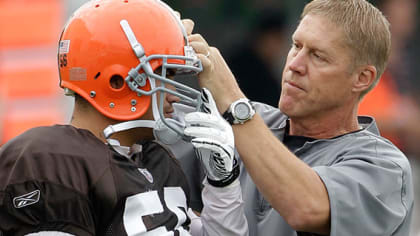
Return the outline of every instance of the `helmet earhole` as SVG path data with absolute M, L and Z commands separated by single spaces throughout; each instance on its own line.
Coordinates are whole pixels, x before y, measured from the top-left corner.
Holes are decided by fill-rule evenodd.
M 121 90 L 124 85 L 124 80 L 122 76 L 118 75 L 113 75 L 110 80 L 110 84 L 111 88 L 115 89 L 116 90 Z

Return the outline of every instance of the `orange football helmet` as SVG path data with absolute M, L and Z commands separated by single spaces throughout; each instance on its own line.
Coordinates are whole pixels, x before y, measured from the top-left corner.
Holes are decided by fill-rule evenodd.
M 76 93 L 85 99 L 102 114 L 110 118 L 123 121 L 139 119 L 154 102 L 154 115 L 157 120 L 156 113 L 160 113 L 160 119 L 164 120 L 162 107 L 157 108 L 156 99 L 156 92 L 161 91 L 161 97 L 164 92 L 173 94 L 181 98 L 182 102 L 199 108 L 200 92 L 183 84 L 171 80 L 166 77 L 167 68 L 182 73 L 199 73 L 202 69 L 201 63 L 197 58 L 193 50 L 188 44 L 187 36 L 179 17 L 175 15 L 172 9 L 160 0 L 103 0 L 99 1 L 89 1 L 75 12 L 66 25 L 60 38 L 58 52 L 58 62 L 60 78 L 60 86 L 65 89 L 67 94 Z M 165 84 L 171 84 L 183 93 L 165 88 Z M 161 67 L 161 74 L 154 73 L 156 69 Z M 157 87 L 156 80 L 161 81 Z

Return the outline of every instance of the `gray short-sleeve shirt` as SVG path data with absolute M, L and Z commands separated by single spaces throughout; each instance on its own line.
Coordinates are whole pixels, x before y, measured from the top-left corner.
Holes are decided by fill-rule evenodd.
M 350 236 L 357 235 L 372 236 L 376 235 L 381 236 L 389 235 L 402 236 L 409 235 L 410 224 L 413 207 L 413 191 L 411 171 L 409 163 L 404 154 L 390 142 L 379 135 L 374 119 L 369 117 L 359 117 L 359 123 L 364 129 L 331 139 L 322 139 L 305 142 L 301 147 L 294 150 L 295 155 L 315 170 L 323 181 L 327 189 L 330 201 L 331 215 L 331 236 Z M 287 224 L 277 211 L 273 209 L 258 190 L 242 164 L 240 179 L 248 224 L 251 236 L 292 235 L 314 235 L 306 233 L 297 233 Z M 287 118 L 279 109 L 259 103 L 253 103 L 257 111 L 276 137 L 283 141 Z M 184 163 L 195 157 L 182 157 Z M 182 145 L 177 145 L 176 149 L 182 149 Z M 192 167 L 187 165 L 180 163 L 187 168 Z M 194 181 L 201 181 L 199 178 Z M 187 169 L 187 173 L 192 171 Z

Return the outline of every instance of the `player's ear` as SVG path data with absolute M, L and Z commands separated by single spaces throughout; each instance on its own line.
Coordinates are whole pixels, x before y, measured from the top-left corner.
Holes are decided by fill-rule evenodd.
M 359 67 L 356 71 L 356 73 L 353 80 L 353 87 L 352 91 L 355 92 L 361 92 L 369 88 L 374 82 L 377 75 L 377 71 L 375 67 L 372 65 L 366 65 Z

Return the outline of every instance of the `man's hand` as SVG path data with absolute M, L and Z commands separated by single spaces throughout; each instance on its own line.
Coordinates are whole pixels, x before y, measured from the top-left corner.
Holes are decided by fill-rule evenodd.
M 222 117 L 218 111 L 214 100 L 211 93 L 207 89 L 203 88 L 202 95 L 203 104 L 201 108 L 202 112 L 196 112 L 190 113 L 185 116 L 185 120 L 187 127 L 185 130 L 185 134 L 193 137 L 192 142 L 198 156 L 207 172 L 208 182 L 214 186 L 223 187 L 221 186 L 226 186 L 233 182 L 239 175 L 239 168 L 236 160 L 234 156 L 234 137 L 232 128 Z
M 198 74 L 200 87 L 209 89 L 213 95 L 214 99 L 217 103 L 217 107 L 222 114 L 232 102 L 240 98 L 245 97 L 236 82 L 235 78 L 221 54 L 217 48 L 209 46 L 206 40 L 199 34 L 193 34 L 194 22 L 189 19 L 183 19 L 182 22 L 187 33 L 190 46 L 194 49 L 203 66 L 203 71 Z

